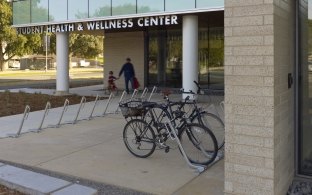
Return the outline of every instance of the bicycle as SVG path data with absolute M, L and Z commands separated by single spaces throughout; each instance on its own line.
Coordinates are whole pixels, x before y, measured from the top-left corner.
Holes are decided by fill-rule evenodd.
M 224 132 L 225 129 L 223 121 L 216 115 L 208 112 L 199 107 L 195 99 L 186 103 L 193 106 L 193 108 L 190 112 L 187 117 L 191 119 L 189 120 L 194 123 L 198 123 L 207 127 L 212 131 L 216 138 L 218 143 L 218 150 L 220 150 L 224 145 L 225 141 L 224 137 L 225 131 Z M 199 85 L 196 81 L 193 82 L 197 85 L 198 89 L 197 93 L 191 92 L 193 91 L 186 92 L 182 89 L 182 93 L 187 94 L 197 95 L 201 94 L 201 89 Z
M 171 139 L 176 141 L 181 152 L 188 165 L 194 168 L 200 169 L 201 165 L 208 165 L 215 160 L 217 153 L 217 142 L 212 132 L 208 128 L 198 124 L 189 123 L 186 118 L 178 116 L 173 116 L 174 112 L 169 113 L 168 109 L 171 109 L 166 105 L 160 104 L 153 102 L 129 101 L 120 104 L 121 111 L 125 118 L 131 117 L 131 118 L 124 127 L 123 136 L 124 142 L 127 148 L 133 155 L 141 158 L 145 158 L 151 155 L 155 151 L 156 145 L 160 149 L 165 149 L 165 152 L 169 152 L 169 148 L 166 144 L 167 139 Z M 180 119 L 179 124 L 176 123 L 176 119 Z M 167 119 L 164 122 L 163 119 Z

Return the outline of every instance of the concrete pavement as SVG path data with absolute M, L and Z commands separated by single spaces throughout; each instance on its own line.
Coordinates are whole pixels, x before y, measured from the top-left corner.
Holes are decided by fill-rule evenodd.
M 49 174 L 52 173 L 57 176 L 80 181 L 86 181 L 81 184 L 105 184 L 104 187 L 97 188 L 100 185 L 94 185 L 94 188 L 98 190 L 99 194 L 138 194 L 142 193 L 163 194 L 223 194 L 223 160 L 220 161 L 203 173 L 199 175 L 194 170 L 189 168 L 183 159 L 176 145 L 172 143 L 173 149 L 168 154 L 161 150 L 156 150 L 154 154 L 150 157 L 145 159 L 137 158 L 130 154 L 124 145 L 122 138 L 122 134 L 123 128 L 126 122 L 120 114 L 110 114 L 103 117 L 96 117 L 91 120 L 81 120 L 74 125 L 70 124 L 63 124 L 57 128 L 49 128 L 48 125 L 39 133 L 27 133 L 33 124 L 38 123 L 39 114 L 31 113 L 25 126 L 24 134 L 18 138 L 6 138 L 0 139 L 0 159 L 6 163 L 13 164 Z M 82 113 L 79 117 L 84 118 L 89 115 L 92 104 L 86 104 Z M 66 115 L 64 121 L 68 120 L 72 122 L 73 116 L 76 112 L 77 104 Z M 8 129 L 12 128 L 14 117 L 16 121 L 20 116 L 15 115 L 4 125 Z M 108 112 L 115 112 L 118 99 L 115 99 Z M 99 114 L 103 112 L 103 103 L 97 106 Z M 52 122 L 59 114 L 55 115 L 51 114 L 51 119 L 46 120 Z M 0 124 L 4 123 L 0 117 Z M 86 89 L 82 90 L 86 94 Z

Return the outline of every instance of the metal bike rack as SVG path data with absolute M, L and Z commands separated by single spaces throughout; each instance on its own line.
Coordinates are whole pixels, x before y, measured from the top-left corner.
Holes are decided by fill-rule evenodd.
M 168 123 L 170 128 L 171 128 L 171 131 L 169 130 L 167 125 L 165 125 L 167 130 L 170 136 L 171 132 L 172 133 L 174 137 L 174 138 L 178 144 L 178 145 L 183 156 L 183 157 L 188 165 L 192 168 L 197 170 L 200 174 L 202 172 L 206 169 L 206 166 L 200 165 L 192 164 L 187 157 L 187 156 L 178 137 L 176 133 L 175 129 L 171 123 L 170 121 L 166 122 Z
M 118 113 L 119 107 L 120 102 L 122 101 L 126 93 L 126 91 L 123 91 L 123 92 L 119 101 L 117 107 L 115 111 L 115 113 Z
M 94 100 L 94 105 L 92 109 L 89 117 L 88 120 L 90 120 L 94 117 L 92 116 L 94 111 L 99 99 L 101 98 L 99 97 L 101 96 L 97 95 L 95 101 Z
M 110 102 L 113 96 L 113 93 L 111 93 L 105 107 L 105 109 L 102 115 L 103 117 L 105 115 L 108 108 Z
M 30 131 L 31 132 L 38 132 L 36 133 L 40 132 L 41 129 L 42 131 L 42 126 L 44 122 L 45 118 L 48 114 L 49 110 L 50 110 L 51 106 L 50 102 L 48 101 L 45 108 L 41 122 L 38 128 Z
M 153 94 L 156 92 L 157 88 L 158 87 L 154 86 L 150 95 L 148 99 L 148 101 L 150 101 Z
M 138 92 L 138 90 L 136 88 L 133 92 L 132 97 L 131 95 L 131 100 L 136 97 L 136 96 Z
M 81 110 L 84 106 L 86 102 L 86 98 L 83 96 L 80 103 L 79 107 L 74 120 L 72 123 L 73 124 L 75 124 L 77 121 L 79 114 Z
M 23 116 L 21 123 L 18 130 L 16 134 L 8 134 L 8 137 L 11 137 L 16 138 L 20 136 L 22 129 L 25 119 L 27 119 L 30 111 L 30 106 L 28 105 L 26 105 Z
M 148 91 L 148 88 L 144 88 L 143 93 L 142 91 L 141 98 L 143 99 L 146 95 Z
M 219 104 L 222 111 L 224 114 L 224 101 L 221 101 Z
M 61 122 L 64 114 L 67 109 L 69 104 L 69 100 L 67 98 L 64 103 L 63 109 L 60 117 L 58 123 L 55 127 L 58 127 L 56 128 L 60 127 Z

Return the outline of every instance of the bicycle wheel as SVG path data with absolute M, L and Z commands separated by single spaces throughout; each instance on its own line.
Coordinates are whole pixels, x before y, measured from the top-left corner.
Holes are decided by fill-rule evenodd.
M 144 121 L 140 119 L 133 119 L 128 122 L 124 128 L 123 135 L 123 140 L 127 148 L 133 155 L 141 158 L 145 158 L 151 155 L 154 151 L 156 146 L 155 141 L 155 135 L 151 127 Z
M 214 135 L 215 135 L 218 145 L 218 149 L 221 149 L 224 145 L 225 135 L 225 131 L 224 124 L 220 118 L 214 114 L 203 111 L 196 115 L 191 121 L 194 123 L 198 123 L 205 126 L 206 127 L 211 130 Z
M 192 124 L 188 124 L 184 125 L 180 131 L 178 136 L 180 141 L 182 145 L 182 147 L 187 157 L 191 163 L 206 165 L 212 163 L 215 159 L 217 155 L 218 148 L 216 139 L 212 132 L 206 127 L 202 125 L 198 124 L 190 123 Z

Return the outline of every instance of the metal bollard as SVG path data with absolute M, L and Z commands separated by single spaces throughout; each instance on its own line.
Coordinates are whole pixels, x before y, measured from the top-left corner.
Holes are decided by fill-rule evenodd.
M 59 127 L 61 123 L 63 116 L 68 107 L 69 103 L 69 101 L 67 98 L 64 103 L 63 109 L 58 123 L 56 126 L 57 127 Z
M 91 120 L 93 116 L 92 116 L 94 111 L 99 99 L 101 98 L 99 97 L 101 96 L 97 95 L 95 100 L 94 105 L 91 112 L 89 117 L 88 120 Z
M 76 116 L 73 122 L 71 123 L 74 124 L 77 122 L 77 121 L 79 114 L 81 110 L 84 106 L 86 102 L 86 98 L 83 96 L 80 103 Z
M 18 130 L 16 134 L 8 134 L 9 137 L 13 137 L 15 138 L 19 137 L 19 136 L 21 133 L 22 129 L 25 119 L 27 119 L 30 111 L 30 109 L 29 105 L 26 105 L 23 116 L 21 123 Z

